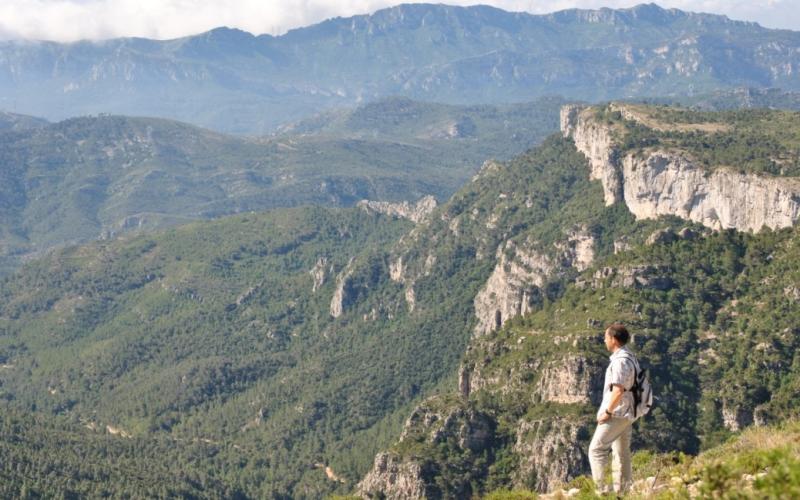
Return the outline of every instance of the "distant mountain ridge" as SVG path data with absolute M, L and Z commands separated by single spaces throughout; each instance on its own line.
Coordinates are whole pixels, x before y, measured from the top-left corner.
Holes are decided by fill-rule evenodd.
M 325 108 L 347 106 L 391 95 L 458 104 L 512 102 L 557 93 L 570 98 L 591 100 L 653 95 L 684 95 L 742 86 L 800 89 L 800 32 L 770 29 L 716 15 L 690 13 L 649 4 L 626 9 L 568 10 L 540 16 L 508 12 L 487 6 L 459 7 L 413 3 L 385 9 L 366 15 L 333 19 L 276 37 L 220 28 L 195 36 L 163 41 L 132 38 L 65 44 L 50 42 L 5 42 L 0 45 L 0 108 L 58 119 L 81 114 L 104 112 L 169 117 L 224 131 L 242 133 L 262 133 Z
M 114 236 L 125 232 L 154 229 L 228 214 L 302 205 L 351 206 L 363 199 L 386 201 L 414 201 L 429 194 L 443 200 L 468 179 L 487 158 L 506 159 L 527 149 L 557 128 L 560 99 L 553 98 L 512 106 L 450 106 L 399 99 L 386 99 L 351 110 L 332 112 L 284 129 L 279 136 L 256 138 L 235 137 L 166 119 L 106 115 L 74 118 L 53 124 L 27 116 L 0 113 L 0 275 L 15 268 L 22 261 L 58 246 Z

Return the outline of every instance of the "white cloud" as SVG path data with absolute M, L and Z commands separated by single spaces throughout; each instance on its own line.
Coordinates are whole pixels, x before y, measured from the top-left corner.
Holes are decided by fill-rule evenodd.
M 220 26 L 236 27 L 257 34 L 265 33 L 280 34 L 289 29 L 315 23 L 331 17 L 364 14 L 399 3 L 403 0 L 101 0 L 0 0 L 0 37 L 68 41 L 80 39 L 100 39 L 121 36 L 136 36 L 164 39 L 199 33 Z M 800 30 L 800 7 L 797 0 L 663 0 L 659 5 L 687 10 L 725 14 L 734 19 L 757 21 L 766 26 Z M 487 0 L 483 2 L 507 10 L 529 12 L 539 14 L 570 8 L 628 7 L 642 2 L 635 0 Z M 446 2 L 455 5 L 469 5 L 477 2 L 468 0 L 451 0 Z

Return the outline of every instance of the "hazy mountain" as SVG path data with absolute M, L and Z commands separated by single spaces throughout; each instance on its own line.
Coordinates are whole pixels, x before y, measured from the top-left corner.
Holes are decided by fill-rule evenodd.
M 669 99 L 651 99 L 650 102 L 670 102 L 692 107 L 698 109 L 715 110 L 760 108 L 800 110 L 800 92 L 794 91 L 785 91 L 778 89 L 737 88 L 738 89 L 720 90 L 714 92 L 692 96 L 677 97 Z
M 404 95 L 419 99 L 455 103 L 524 101 L 555 92 L 570 98 L 590 100 L 648 95 L 683 95 L 736 86 L 799 88 L 800 33 L 766 29 L 752 23 L 732 21 L 723 16 L 689 13 L 648 4 L 627 9 L 569 10 L 541 16 L 508 12 L 484 6 L 462 8 L 443 5 L 412 4 L 381 10 L 375 14 L 333 19 L 275 37 L 222 28 L 195 36 L 165 41 L 132 38 L 64 44 L 48 42 L 5 42 L 0 45 L 0 107 L 55 119 L 96 112 L 169 117 L 229 132 L 262 133 L 325 108 L 347 106 L 389 95 Z
M 5 112 L 0 112 L 0 131 L 17 131 L 45 127 L 48 123 L 46 120 L 34 117 Z
M 113 116 L 81 117 L 54 124 L 7 114 L 8 129 L 0 133 L 0 273 L 14 267 L 19 261 L 59 245 L 109 237 L 133 230 L 146 230 L 227 214 L 309 204 L 349 207 L 362 199 L 389 201 L 414 201 L 428 194 L 446 200 L 489 157 L 504 159 L 526 150 L 557 128 L 559 100 L 555 98 L 511 106 L 451 106 L 392 99 L 326 115 L 287 128 L 280 136 L 261 138 L 237 138 L 170 120 Z

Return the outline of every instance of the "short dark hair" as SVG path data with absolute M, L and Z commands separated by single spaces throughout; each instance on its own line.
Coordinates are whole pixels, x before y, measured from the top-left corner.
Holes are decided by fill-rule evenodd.
M 619 323 L 613 323 L 607 327 L 606 331 L 622 345 L 627 344 L 630 339 L 630 335 L 628 331 L 623 324 Z

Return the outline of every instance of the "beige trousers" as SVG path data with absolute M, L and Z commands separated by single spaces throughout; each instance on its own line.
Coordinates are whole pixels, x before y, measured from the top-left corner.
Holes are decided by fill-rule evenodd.
M 605 483 L 604 471 L 608 460 L 609 451 L 613 451 L 612 474 L 614 485 L 614 491 L 618 493 L 625 493 L 631 485 L 632 475 L 630 443 L 632 432 L 632 422 L 625 418 L 612 417 L 611 419 L 602 424 L 598 424 L 589 448 L 589 459 L 593 478 L 598 489 L 604 492 L 610 491 Z

